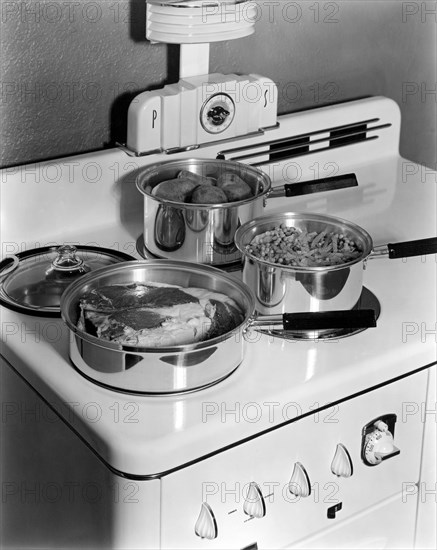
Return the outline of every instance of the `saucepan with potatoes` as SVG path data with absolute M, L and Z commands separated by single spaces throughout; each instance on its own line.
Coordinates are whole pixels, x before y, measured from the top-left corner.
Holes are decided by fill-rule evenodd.
M 239 226 L 262 214 L 265 200 L 270 192 L 272 184 L 270 178 L 260 170 L 251 166 L 232 161 L 205 159 L 185 159 L 154 164 L 140 170 L 137 176 L 137 187 L 144 197 L 144 253 L 160 258 L 189 261 L 208 265 L 223 266 L 232 264 L 241 260 L 241 253 L 234 244 L 234 235 Z

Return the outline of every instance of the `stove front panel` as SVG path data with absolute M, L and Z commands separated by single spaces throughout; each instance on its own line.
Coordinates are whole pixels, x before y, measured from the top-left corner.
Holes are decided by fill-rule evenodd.
M 423 430 L 421 406 L 425 401 L 428 373 L 424 371 L 317 412 L 164 478 L 162 484 L 162 548 L 245 548 L 257 542 L 259 548 L 283 548 L 338 525 L 336 541 L 341 542 L 342 525 L 346 525 L 367 511 L 373 519 L 368 521 L 368 529 L 356 531 L 356 548 L 369 539 L 372 522 L 385 523 L 392 516 L 394 507 L 414 517 L 417 500 Z M 362 458 L 362 428 L 369 423 L 391 414 L 397 415 L 394 430 L 394 444 L 401 452 L 374 466 L 366 465 Z M 408 547 L 414 536 L 414 521 L 399 522 L 387 545 L 404 540 Z M 247 409 L 243 422 L 256 418 L 257 406 L 253 404 L 252 410 Z M 316 541 L 323 546 L 323 536 Z M 382 505 L 387 498 L 392 504 Z M 290 409 L 299 405 L 288 403 Z

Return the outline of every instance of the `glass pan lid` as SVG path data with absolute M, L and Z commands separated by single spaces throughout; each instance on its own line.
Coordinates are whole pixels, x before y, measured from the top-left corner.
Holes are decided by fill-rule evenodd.
M 60 298 L 68 286 L 84 274 L 102 267 L 122 262 L 136 260 L 132 256 L 118 251 L 92 246 L 83 246 L 61 245 L 33 249 L 5 258 L 0 264 L 0 304 L 19 312 L 41 316 L 60 317 Z

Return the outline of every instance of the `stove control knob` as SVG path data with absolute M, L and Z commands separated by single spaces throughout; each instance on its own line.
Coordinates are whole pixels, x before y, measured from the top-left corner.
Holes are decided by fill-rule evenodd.
M 311 486 L 309 477 L 305 469 L 301 463 L 298 462 L 294 464 L 294 468 L 288 487 L 290 492 L 294 495 L 300 497 L 308 497 L 311 493 Z
M 353 472 L 353 468 L 352 461 L 348 452 L 345 446 L 338 443 L 334 457 L 331 464 L 331 469 L 332 473 L 338 477 L 342 477 L 347 478 L 352 476 Z
M 262 495 L 261 489 L 259 487 L 256 483 L 252 482 L 249 486 L 248 492 L 244 502 L 243 509 L 244 513 L 252 517 L 257 518 L 261 518 L 265 516 L 266 512 L 265 500 Z
M 213 539 L 217 538 L 218 533 L 217 524 L 212 510 L 210 506 L 206 503 L 202 503 L 201 510 L 199 516 L 195 525 L 195 534 L 199 537 L 203 539 L 213 540 Z
M 395 447 L 392 433 L 390 432 L 386 423 L 381 420 L 377 420 L 373 426 L 373 430 L 366 434 L 364 443 L 363 456 L 365 462 L 369 465 L 375 465 L 379 464 L 384 460 L 400 453 L 399 449 Z

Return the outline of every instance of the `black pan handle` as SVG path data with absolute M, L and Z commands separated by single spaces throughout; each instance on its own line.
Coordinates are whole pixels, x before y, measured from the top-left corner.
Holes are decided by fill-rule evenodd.
M 353 173 L 343 175 L 319 179 L 315 181 L 309 181 L 291 184 L 285 184 L 284 187 L 286 197 L 292 197 L 328 191 L 337 190 L 358 186 L 358 182 L 355 174 Z
M 371 328 L 376 327 L 376 315 L 374 310 L 368 309 L 361 310 L 348 310 L 321 312 L 301 313 L 283 314 L 283 327 L 285 331 L 306 330 L 341 329 L 348 328 Z
M 394 259 L 424 255 L 437 253 L 437 237 L 397 243 L 389 243 L 387 246 L 390 259 Z

